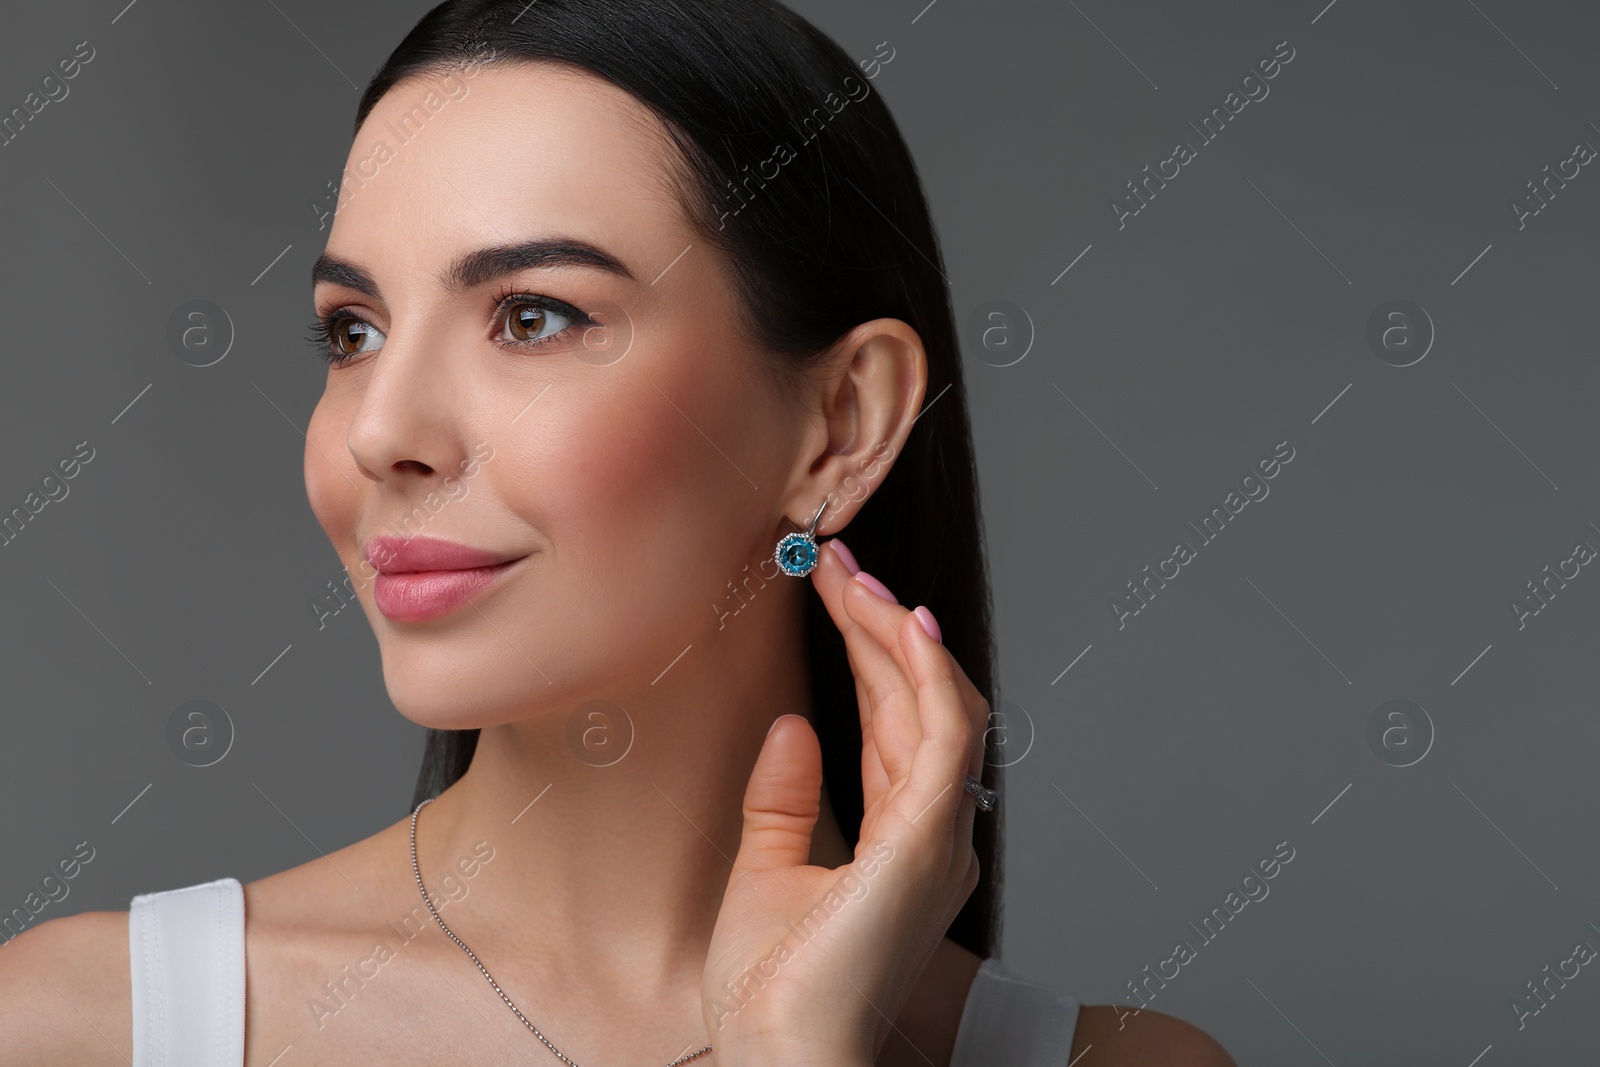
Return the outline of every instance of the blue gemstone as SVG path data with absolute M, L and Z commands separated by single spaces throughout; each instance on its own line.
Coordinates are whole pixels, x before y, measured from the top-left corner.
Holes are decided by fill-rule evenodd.
M 815 544 L 800 534 L 794 533 L 786 536 L 780 543 L 777 556 L 780 567 L 791 576 L 805 576 L 814 566 L 818 557 L 818 550 Z

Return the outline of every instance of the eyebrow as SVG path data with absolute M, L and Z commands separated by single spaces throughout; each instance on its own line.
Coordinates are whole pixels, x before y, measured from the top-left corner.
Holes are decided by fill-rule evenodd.
M 619 258 L 588 242 L 571 237 L 550 237 L 479 249 L 460 256 L 438 276 L 441 284 L 449 290 L 460 292 L 530 268 L 573 266 L 594 268 L 636 282 L 636 277 Z M 381 300 L 380 289 L 370 273 L 354 264 L 324 252 L 315 262 L 312 269 L 312 283 L 327 282 L 355 290 Z

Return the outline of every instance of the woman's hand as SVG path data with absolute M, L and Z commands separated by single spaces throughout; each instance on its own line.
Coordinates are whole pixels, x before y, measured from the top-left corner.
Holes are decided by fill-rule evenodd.
M 976 801 L 962 786 L 966 773 L 981 778 L 984 732 L 990 707 L 946 649 L 927 633 L 917 614 L 878 594 L 833 547 L 838 539 L 822 544 L 812 580 L 846 642 L 861 716 L 864 816 L 853 862 L 835 870 L 808 864 L 812 833 L 820 811 L 821 751 L 815 732 L 802 716 L 780 716 L 766 738 L 746 790 L 743 837 L 711 940 L 702 988 L 705 1019 L 719 1067 L 795 1067 L 827 1064 L 872 1065 L 898 1012 L 952 921 L 978 884 L 979 868 L 971 837 Z

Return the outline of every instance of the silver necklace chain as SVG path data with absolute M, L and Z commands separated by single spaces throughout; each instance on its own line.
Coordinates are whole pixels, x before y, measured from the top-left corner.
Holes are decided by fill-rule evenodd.
M 417 859 L 415 838 L 417 819 L 420 810 L 435 798 L 429 798 L 421 801 L 413 812 L 410 822 L 410 847 L 413 869 L 419 891 L 426 906 L 439 926 L 470 958 L 504 1002 L 533 1034 L 539 1038 L 556 1056 L 571 1067 L 579 1066 L 553 1045 L 517 1007 L 499 986 L 479 959 L 472 951 L 444 922 L 435 909 L 423 884 Z M 677 1067 L 712 1050 L 709 1044 L 699 1050 L 667 1063 L 664 1067 Z

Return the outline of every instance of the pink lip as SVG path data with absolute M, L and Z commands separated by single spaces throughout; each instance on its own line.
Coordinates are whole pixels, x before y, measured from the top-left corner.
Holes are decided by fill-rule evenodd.
M 448 614 L 489 589 L 524 556 L 490 552 L 438 539 L 418 537 L 407 539 L 374 537 L 365 544 L 365 555 L 380 572 L 374 581 L 374 598 L 377 608 L 390 620 L 403 622 L 424 621 Z

